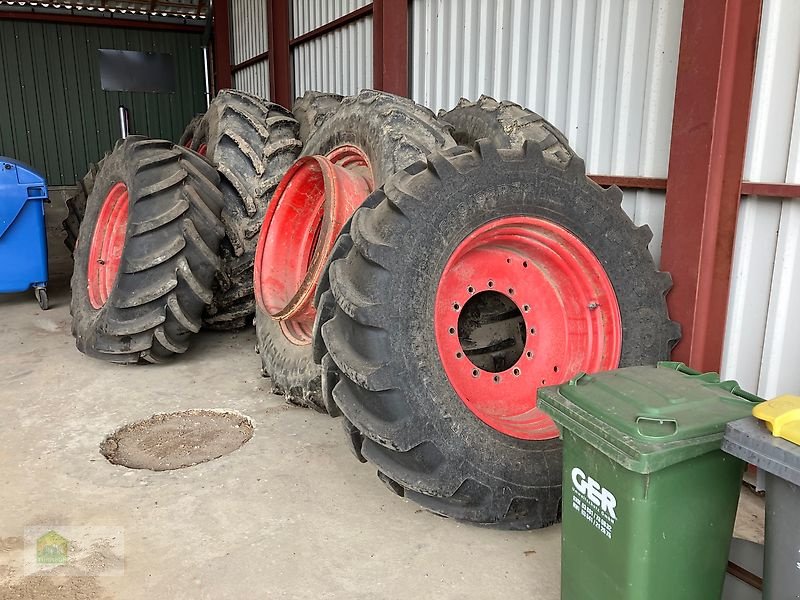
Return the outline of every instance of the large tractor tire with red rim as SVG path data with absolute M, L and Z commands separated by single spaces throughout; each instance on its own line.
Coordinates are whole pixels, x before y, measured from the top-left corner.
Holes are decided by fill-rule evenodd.
M 280 180 L 299 155 L 302 145 L 298 138 L 298 123 L 287 109 L 252 95 L 234 90 L 222 90 L 213 101 L 198 128 L 198 149 L 214 163 L 222 176 L 222 189 L 225 199 L 222 217 L 226 232 L 220 251 L 223 267 L 220 272 L 213 300 L 204 317 L 206 327 L 221 330 L 237 329 L 252 323 L 255 307 L 253 284 L 253 263 L 259 234 L 267 207 Z
M 510 148 L 521 147 L 527 139 L 539 144 L 546 159 L 559 164 L 566 164 L 573 154 L 567 140 L 559 130 L 538 114 L 515 103 L 507 101 L 500 102 L 489 96 L 483 95 L 475 102 L 462 98 L 454 108 L 448 111 L 440 111 L 439 118 L 453 127 L 452 135 L 459 145 L 472 148 L 478 139 L 489 139 L 497 148 Z
M 311 343 L 315 312 L 313 296 L 332 247 L 342 227 L 355 209 L 393 174 L 418 161 L 434 150 L 455 146 L 447 127 L 437 120 L 432 112 L 408 99 L 377 91 L 368 90 L 343 100 L 340 107 L 308 138 L 301 157 L 283 179 L 265 218 L 255 264 L 257 342 L 264 374 L 271 377 L 274 391 L 284 394 L 289 402 L 322 410 L 319 367 L 314 363 Z
M 200 329 L 202 313 L 212 298 L 212 286 L 219 263 L 217 253 L 224 231 L 220 218 L 223 203 L 218 174 L 214 167 L 198 154 L 167 141 L 131 136 L 119 143 L 105 160 L 89 197 L 74 254 L 71 311 L 73 318 L 72 330 L 79 350 L 88 355 L 118 363 L 159 362 L 188 348 L 191 336 Z
M 315 91 L 306 91 L 302 97 L 296 99 L 292 107 L 292 112 L 299 125 L 299 138 L 304 145 L 311 135 L 323 124 L 326 119 L 340 107 L 343 96 L 338 94 Z
M 65 201 L 67 212 L 67 217 L 61 222 L 66 235 L 64 242 L 71 254 L 74 252 L 76 242 L 79 234 L 80 226 L 86 210 L 87 199 L 92 191 L 97 174 L 102 168 L 103 163 L 108 154 L 102 159 L 96 163 L 91 163 L 87 172 L 81 180 L 77 182 L 77 189 L 76 193 Z
M 484 139 L 473 150 L 461 147 L 438 153 L 396 175 L 353 216 L 349 232 L 340 236 L 321 288 L 314 354 L 323 366 L 323 395 L 335 414 L 340 411 L 356 457 L 374 463 L 387 486 L 435 513 L 467 521 L 518 529 L 544 527 L 560 519 L 561 481 L 561 445 L 554 422 L 536 407 L 536 388 L 564 382 L 581 371 L 592 372 L 665 360 L 679 336 L 679 326 L 668 318 L 665 296 L 671 285 L 670 275 L 657 271 L 647 246 L 652 234 L 647 226 L 637 228 L 623 212 L 619 188 L 604 190 L 586 178 L 583 162 L 575 156 L 564 166 L 545 158 L 546 148 L 529 141 L 520 148 L 499 150 Z

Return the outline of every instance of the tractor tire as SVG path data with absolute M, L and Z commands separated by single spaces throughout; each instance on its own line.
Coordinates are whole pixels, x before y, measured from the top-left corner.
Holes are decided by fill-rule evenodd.
M 355 146 L 365 154 L 370 163 L 375 187 L 380 187 L 392 175 L 425 158 L 432 151 L 453 147 L 455 143 L 446 126 L 439 122 L 430 110 L 408 99 L 377 91 L 367 90 L 343 100 L 339 109 L 329 117 L 309 139 L 303 149 L 302 156 L 324 155 L 343 145 Z M 285 396 L 288 402 L 324 411 L 321 393 L 319 367 L 314 363 L 312 344 L 299 345 L 288 339 L 279 323 L 257 307 L 256 316 L 257 345 L 262 363 L 262 374 L 271 377 L 274 391 Z
M 90 163 L 88 172 L 84 176 L 77 184 L 77 189 L 76 194 L 68 198 L 65 202 L 67 209 L 67 217 L 61 222 L 66 235 L 64 242 L 71 255 L 74 253 L 75 246 L 86 208 L 87 199 L 92 191 L 97 174 L 102 168 L 103 162 L 107 158 L 108 154 L 105 157 L 96 163 Z
M 289 111 L 280 106 L 246 93 L 233 90 L 222 90 L 212 102 L 198 129 L 206 144 L 206 157 L 216 165 L 223 179 L 221 187 L 226 202 L 221 216 L 227 233 L 220 250 L 223 267 L 219 274 L 213 301 L 204 315 L 204 324 L 211 329 L 222 330 L 238 329 L 251 324 L 255 308 L 253 285 L 253 263 L 258 238 L 265 213 L 273 193 L 287 169 L 293 164 L 301 150 L 301 143 L 297 138 L 298 124 Z
M 621 209 L 621 191 L 615 187 L 604 190 L 586 178 L 583 162 L 576 156 L 562 167 L 547 158 L 547 147 L 528 141 L 520 148 L 497 150 L 488 140 L 480 140 L 473 151 L 462 146 L 436 154 L 396 175 L 352 216 L 349 230 L 340 235 L 319 288 L 314 358 L 322 365 L 323 397 L 333 415 L 340 413 L 355 456 L 376 465 L 380 479 L 391 489 L 435 513 L 460 520 L 512 529 L 542 528 L 560 520 L 562 448 L 554 425 L 535 406 L 535 387 L 563 382 L 580 370 L 577 360 L 627 366 L 666 360 L 680 335 L 678 325 L 668 318 L 665 296 L 671 286 L 671 276 L 657 271 L 647 246 L 652 234 L 647 226 L 637 228 Z M 502 235 L 498 244 L 473 256 L 479 268 L 497 268 L 498 276 L 448 288 L 443 285 L 454 277 L 477 277 L 474 271 L 450 267 L 464 247 L 508 222 L 551 228 L 567 243 L 588 250 L 585 256 L 598 281 L 607 281 L 609 294 L 583 305 L 583 298 L 564 297 L 581 311 L 581 319 L 609 328 L 608 344 L 590 348 L 589 335 L 576 344 L 560 372 L 549 361 L 560 340 L 547 334 L 568 322 L 558 303 L 545 304 L 548 283 L 541 276 L 559 262 L 523 262 L 514 249 L 519 232 Z M 510 395 L 521 395 L 534 404 L 502 421 L 492 420 L 490 411 L 480 410 L 475 398 L 500 408 Z M 471 301 L 483 302 L 484 311 L 472 312 Z M 531 318 L 543 320 L 528 331 Z M 492 293 L 508 300 L 497 304 Z
M 204 141 L 198 131 L 199 126 L 203 120 L 204 114 L 197 114 L 190 120 L 179 139 L 179 145 L 193 150 L 198 151 L 199 147 Z
M 212 284 L 220 264 L 217 253 L 224 231 L 220 216 L 223 204 L 219 175 L 210 163 L 194 152 L 168 141 L 131 136 L 121 142 L 105 160 L 89 197 L 75 250 L 71 308 L 73 333 L 78 349 L 87 355 L 118 363 L 160 362 L 174 354 L 186 351 L 192 335 L 200 329 L 203 311 L 212 298 Z
M 504 101 L 500 102 L 489 96 L 483 95 L 475 102 L 462 98 L 454 108 L 449 111 L 440 111 L 439 118 L 453 127 L 453 137 L 459 145 L 472 148 L 477 140 L 487 137 L 497 148 L 521 148 L 526 140 L 531 140 L 544 148 L 543 152 L 545 159 L 559 165 L 566 165 L 574 154 L 567 140 L 559 130 L 539 115 L 515 103 Z
M 326 119 L 340 107 L 343 97 L 337 94 L 314 91 L 306 91 L 302 97 L 296 99 L 292 107 L 292 112 L 299 125 L 299 138 L 304 145 L 311 135 L 323 124 Z

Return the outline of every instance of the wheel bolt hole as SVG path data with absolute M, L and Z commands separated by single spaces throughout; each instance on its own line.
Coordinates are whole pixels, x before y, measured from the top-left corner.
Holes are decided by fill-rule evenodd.
M 534 327 L 531 327 L 530 329 L 530 333 L 535 335 L 536 331 Z
M 529 262 L 525 261 L 524 260 L 522 264 L 523 268 L 527 268 L 528 267 L 528 263 Z
M 461 352 L 457 352 L 456 354 L 456 358 L 458 359 L 462 358 L 463 354 Z
M 518 368 L 514 368 L 513 371 L 514 376 L 519 376 L 520 374 L 520 369 Z
M 530 306 L 526 304 L 524 305 L 523 306 L 523 310 L 524 312 L 528 312 L 530 310 Z
M 500 376 L 498 375 L 494 375 L 493 380 L 495 383 L 499 383 L 501 380 Z
M 470 285 L 467 289 L 468 293 L 473 294 L 474 292 L 474 288 L 471 286 Z
M 513 263 L 512 262 L 511 258 L 507 258 L 507 263 L 509 264 Z
M 553 369 L 554 372 L 557 373 L 559 369 L 558 370 L 558 366 L 554 366 Z
M 477 378 L 479 376 L 479 372 L 478 369 L 473 369 L 472 374 L 473 377 Z
M 526 353 L 526 357 L 529 359 L 533 358 L 533 352 L 531 351 L 527 351 Z
M 541 384 L 544 385 L 546 385 L 546 381 L 543 379 L 542 381 L 541 379 Z
M 448 329 L 449 333 L 449 334 L 454 335 L 456 331 L 455 328 L 452 327 Z
M 453 305 L 453 309 L 457 311 L 460 309 L 460 304 L 458 303 L 454 303 Z
M 509 295 L 513 295 L 514 293 L 514 289 L 512 288 L 510 288 L 508 289 Z
M 491 280 L 489 280 L 487 284 L 489 288 L 493 288 L 494 286 L 494 282 Z

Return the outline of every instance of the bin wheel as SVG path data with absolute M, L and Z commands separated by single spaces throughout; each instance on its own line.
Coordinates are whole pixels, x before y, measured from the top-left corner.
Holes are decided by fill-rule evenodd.
M 42 310 L 49 310 L 49 303 L 47 293 L 45 288 L 35 288 L 34 292 L 37 300 Z

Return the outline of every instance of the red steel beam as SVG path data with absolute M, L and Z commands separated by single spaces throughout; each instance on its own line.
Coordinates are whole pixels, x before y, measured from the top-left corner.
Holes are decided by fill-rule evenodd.
M 766 183 L 743 181 L 741 192 L 744 195 L 750 195 L 777 198 L 795 199 L 800 199 L 800 184 L 772 183 Z
M 702 371 L 716 370 L 720 367 L 728 300 L 735 229 L 739 203 L 761 10 L 761 0 L 686 0 L 683 11 L 667 188 L 661 268 L 672 273 L 674 286 L 667 299 L 671 317 L 682 325 L 683 336 L 672 357 Z
M 289 5 L 287 0 L 267 0 L 268 50 L 269 57 L 270 93 L 272 101 L 285 107 L 291 107 L 292 96 L 291 91 L 290 56 Z
M 310 31 L 289 40 L 289 46 L 293 47 L 320 37 L 335 30 L 367 16 L 373 12 L 373 5 L 370 3 L 338 18 L 328 23 L 322 25 Z
M 408 0 L 374 0 L 373 5 L 373 88 L 379 89 L 402 96 L 409 96 L 408 68 L 409 58 L 409 19 Z
M 235 64 L 231 65 L 231 70 L 233 74 L 245 68 L 261 62 L 267 60 L 270 52 L 266 51 L 251 58 Z
M 119 17 L 101 17 L 83 16 L 71 14 L 59 14 L 13 11 L 0 11 L 0 20 L 16 20 L 45 22 L 103 27 L 108 28 L 125 28 L 145 30 L 164 30 L 191 33 L 200 33 L 204 32 L 204 26 L 162 22 L 126 19 Z
M 636 176 L 592 175 L 587 176 L 599 185 L 606 187 L 616 185 L 621 188 L 636 189 L 665 190 L 667 186 L 667 180 L 662 178 L 640 177 Z
M 213 14 L 213 43 L 215 74 L 215 86 L 217 91 L 232 87 L 231 55 L 230 50 L 230 33 L 228 0 L 213 0 L 212 10 Z

